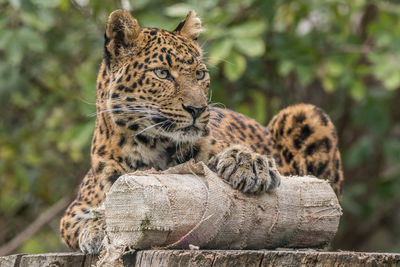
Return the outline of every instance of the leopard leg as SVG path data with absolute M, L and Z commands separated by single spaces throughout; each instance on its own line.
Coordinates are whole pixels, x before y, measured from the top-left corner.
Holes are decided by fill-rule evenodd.
M 335 128 L 328 115 L 318 107 L 308 104 L 298 104 L 281 110 L 271 121 L 267 127 L 269 131 L 272 144 L 270 148 L 271 154 L 274 158 L 276 162 L 278 170 L 285 176 L 292 175 L 311 175 L 329 181 L 340 201 L 341 198 L 343 178 L 343 174 L 340 154 L 338 148 L 338 140 Z
M 276 167 L 273 159 L 253 151 L 245 145 L 237 144 L 235 145 L 230 145 L 219 153 L 208 162 L 208 166 L 213 170 L 221 177 L 230 183 L 234 188 L 246 193 L 253 193 L 264 192 L 275 189 L 280 183 L 280 175 Z
M 105 194 L 122 173 L 126 173 L 128 171 L 123 169 L 114 161 L 110 160 L 106 162 L 98 159 L 92 160 L 92 164 L 96 168 L 92 168 L 82 181 L 77 197 L 70 205 L 67 209 L 60 223 L 60 232 L 63 240 L 72 250 L 79 250 L 85 253 L 92 254 L 98 254 L 102 248 L 102 242 L 105 235 L 105 226 L 102 214 L 99 210 L 99 207 L 105 198 Z
M 195 157 L 196 161 L 202 161 L 207 164 L 209 168 L 215 172 L 223 179 L 229 183 L 235 188 L 246 193 L 255 193 L 273 190 L 279 186 L 281 176 L 276 167 L 274 160 L 267 151 L 268 139 L 266 128 L 259 124 L 253 120 L 233 111 L 213 108 L 210 118 L 210 128 L 209 135 L 199 140 L 196 145 L 198 152 Z
M 100 253 L 102 241 L 104 237 L 104 220 L 96 210 L 97 205 L 104 199 L 104 194 L 96 187 L 100 186 L 96 182 L 94 177 L 90 171 L 83 180 L 77 198 L 70 204 L 60 222 L 60 231 L 62 239 L 68 247 L 74 250 L 90 254 L 96 254 Z

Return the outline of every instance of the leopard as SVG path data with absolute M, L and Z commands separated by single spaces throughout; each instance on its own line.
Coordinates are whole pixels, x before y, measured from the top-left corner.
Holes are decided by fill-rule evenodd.
M 246 194 L 261 194 L 274 191 L 280 184 L 281 176 L 314 176 L 328 181 L 340 201 L 342 193 L 343 173 L 336 129 L 328 115 L 320 108 L 311 104 L 300 103 L 280 110 L 265 127 L 253 119 L 228 109 L 209 104 L 210 75 L 204 60 L 202 48 L 197 40 L 203 29 L 201 20 L 194 11 L 190 11 L 182 22 L 172 31 L 156 28 L 141 27 L 136 19 L 127 10 L 116 10 L 109 15 L 104 36 L 104 52 L 97 78 L 96 99 L 96 118 L 90 153 L 91 167 L 81 183 L 76 197 L 67 208 L 60 222 L 60 232 L 62 240 L 70 249 L 96 255 L 101 252 L 105 235 L 105 222 L 96 210 L 105 201 L 105 196 L 115 181 L 122 175 L 139 170 L 162 170 L 189 161 L 202 162 L 236 190 Z

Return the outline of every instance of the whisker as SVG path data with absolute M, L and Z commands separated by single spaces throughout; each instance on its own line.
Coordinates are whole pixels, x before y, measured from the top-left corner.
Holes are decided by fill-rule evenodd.
M 172 123 L 170 123 L 170 124 L 166 130 L 166 131 L 170 132 L 169 131 L 174 124 Z
M 209 96 L 208 103 L 210 103 L 212 98 L 213 90 L 210 90 Z
M 164 121 L 157 123 L 149 126 L 144 129 L 138 133 L 134 135 L 136 135 L 136 136 L 144 132 L 145 131 L 157 126 L 166 122 Z
M 88 115 L 91 117 L 104 113 L 108 112 L 119 111 L 126 111 L 142 113 L 155 114 L 160 114 L 159 112 L 155 110 L 145 109 L 136 109 L 129 107 L 123 107 L 119 108 L 105 109 Z
M 142 117 L 131 122 L 130 120 L 129 123 L 135 123 L 142 120 L 147 119 L 160 118 L 164 118 L 160 116 L 144 116 L 146 117 Z
M 152 103 L 137 103 L 131 102 L 131 104 L 130 106 L 141 107 L 158 108 L 156 109 L 160 108 L 160 106 Z M 125 101 L 112 99 L 109 103 L 113 105 L 116 104 L 127 104 L 127 102 Z
M 145 113 L 160 114 L 160 113 L 159 111 L 151 110 L 141 109 L 137 109 L 129 108 L 129 111 L 132 111 Z
M 102 110 L 89 115 L 89 116 L 93 116 L 104 113 L 108 112 L 119 111 L 129 111 L 129 109 L 122 107 L 123 108 L 118 108 L 108 109 Z
M 82 97 L 79 97 L 79 100 L 86 104 L 91 105 L 96 105 L 96 102 L 93 102 L 93 103 L 86 100 Z
M 216 103 L 212 103 L 208 105 L 212 107 L 219 106 L 221 108 L 226 109 L 226 107 L 223 103 L 217 102 Z
M 233 62 L 229 61 L 222 57 L 202 57 L 208 61 L 210 59 L 216 59 L 221 62 L 225 62 L 231 65 L 235 65 Z M 215 67 L 214 65 L 213 67 Z
M 200 45 L 201 48 L 203 49 L 205 45 L 207 45 L 208 44 L 210 40 L 208 39 L 204 40 Z

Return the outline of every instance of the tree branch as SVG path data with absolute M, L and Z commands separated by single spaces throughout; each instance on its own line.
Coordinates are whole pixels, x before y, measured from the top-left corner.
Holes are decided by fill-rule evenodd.
M 4 245 L 0 247 L 0 256 L 7 255 L 14 251 L 18 248 L 28 239 L 32 236 L 45 225 L 49 222 L 62 211 L 66 209 L 67 205 L 71 202 L 71 196 L 67 195 L 54 204 L 40 215 L 40 216 L 24 230 L 17 235 L 11 240 Z

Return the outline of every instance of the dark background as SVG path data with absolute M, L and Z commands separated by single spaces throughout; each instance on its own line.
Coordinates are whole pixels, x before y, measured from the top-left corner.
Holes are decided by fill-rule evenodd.
M 338 129 L 346 179 L 342 204 L 344 213 L 333 248 L 347 250 L 400 252 L 400 246 L 400 125 L 400 3 L 393 1 L 286 0 L 204 0 L 181 2 L 166 0 L 125 0 L 121 1 L 67 0 L 0 0 L 0 236 L 0 247 L 8 242 L 42 215 L 37 233 L 34 224 L 32 234 L 24 233 L 14 252 L 34 253 L 66 250 L 58 238 L 59 209 L 66 205 L 60 199 L 74 196 L 77 187 L 89 166 L 89 149 L 95 118 L 95 80 L 102 55 L 103 35 L 108 13 L 117 8 L 124 7 L 131 10 L 142 26 L 159 27 L 172 30 L 191 8 L 196 10 L 207 30 L 200 39 L 211 74 L 212 101 L 255 118 L 264 125 L 280 109 L 293 103 L 306 102 L 320 106 L 330 115 Z M 42 213 L 52 206 L 50 213 Z

